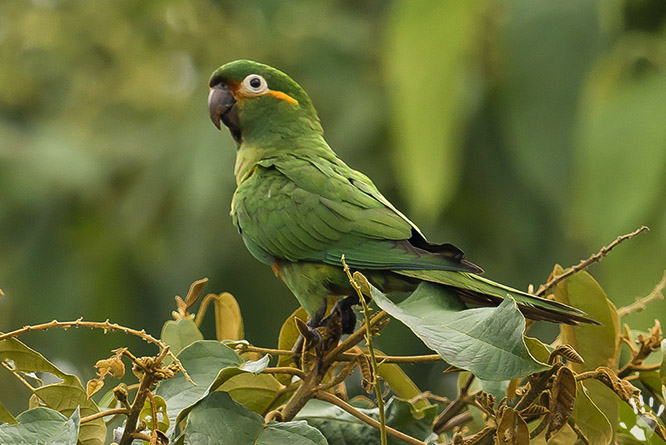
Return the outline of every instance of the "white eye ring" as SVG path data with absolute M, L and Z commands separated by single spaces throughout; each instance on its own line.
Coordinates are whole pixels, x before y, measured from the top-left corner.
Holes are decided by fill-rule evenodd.
M 251 74 L 246 76 L 241 83 L 241 88 L 246 94 L 251 95 L 259 95 L 268 92 L 268 86 L 266 81 L 261 75 L 255 74 Z

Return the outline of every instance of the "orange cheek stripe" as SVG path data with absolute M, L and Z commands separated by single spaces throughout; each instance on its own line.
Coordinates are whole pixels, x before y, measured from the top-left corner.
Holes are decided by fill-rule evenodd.
M 266 94 L 270 95 L 280 100 L 283 100 L 294 105 L 298 105 L 298 101 L 293 98 L 290 96 L 280 91 L 277 91 L 269 90 Z

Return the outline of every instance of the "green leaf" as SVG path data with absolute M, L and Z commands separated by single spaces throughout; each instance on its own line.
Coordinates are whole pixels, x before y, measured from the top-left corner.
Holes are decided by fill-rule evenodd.
M 619 409 L 619 422 L 617 428 L 617 434 L 618 442 L 623 444 L 640 445 L 666 445 L 665 441 L 661 439 L 650 425 L 653 422 L 637 412 L 637 410 L 625 402 L 621 402 Z M 646 410 L 647 407 L 642 406 L 640 410 Z
M 487 24 L 483 18 L 489 3 L 482 0 L 454 1 L 429 0 L 419 2 L 397 1 L 388 22 L 388 41 L 386 63 L 389 86 L 387 90 L 392 106 L 393 122 L 399 122 L 393 133 L 398 150 L 394 152 L 397 179 L 407 195 L 405 200 L 410 206 L 410 212 L 417 219 L 434 219 L 455 194 L 462 168 L 462 148 L 470 115 L 475 111 L 479 103 L 482 79 L 480 50 Z M 422 92 L 414 95 L 416 89 L 424 88 Z
M 399 365 L 394 363 L 381 363 L 381 351 L 375 349 L 375 353 L 378 354 L 377 359 L 379 363 L 377 370 L 378 375 L 389 385 L 397 397 L 404 399 L 411 399 L 422 393 L 418 387 L 409 377 Z M 422 412 L 433 406 L 427 399 L 419 399 L 414 403 L 415 415 L 422 415 Z
M 187 347 L 177 356 L 197 386 L 192 385 L 179 373 L 173 379 L 162 381 L 157 388 L 156 393 L 167 401 L 167 412 L 171 425 L 167 434 L 173 433 L 175 426 L 188 416 L 196 403 L 215 391 L 229 391 L 234 399 L 240 403 L 247 403 L 248 407 L 260 412 L 269 407 L 275 398 L 275 393 L 282 387 L 273 376 L 260 374 L 269 363 L 270 357 L 266 355 L 257 361 L 243 362 L 236 352 L 219 342 L 202 340 Z
M 200 340 L 184 348 L 177 356 L 196 385 L 194 386 L 186 380 L 182 373 L 178 373 L 171 379 L 161 381 L 156 390 L 156 394 L 164 398 L 167 403 L 167 413 L 171 423 L 170 432 L 175 427 L 177 418 L 180 412 L 186 408 L 190 407 L 206 395 L 211 384 L 216 378 L 221 370 L 228 367 L 237 367 L 243 363 L 242 359 L 230 348 L 216 341 L 210 340 Z
M 70 418 L 52 409 L 44 407 L 39 407 L 22 413 L 17 417 L 18 425 L 0 425 L 0 443 L 9 445 L 14 444 L 47 444 L 56 443 L 73 444 L 77 443 L 77 438 L 79 434 L 80 414 L 79 410 L 74 410 Z
M 11 338 L 0 341 L 0 361 L 10 360 L 16 373 L 48 372 L 63 380 L 62 382 L 36 387 L 33 393 L 43 401 L 46 406 L 55 410 L 66 416 L 70 416 L 79 408 L 81 416 L 85 417 L 99 412 L 99 408 L 92 399 L 88 398 L 86 392 L 77 376 L 64 373 L 40 354 L 25 345 L 17 339 Z M 102 418 L 81 424 L 78 441 L 85 445 L 94 445 L 103 444 L 106 436 L 106 426 Z
M 572 363 L 571 367 L 577 373 L 593 370 L 600 366 L 617 369 L 619 356 L 619 318 L 615 307 L 606 296 L 603 290 L 589 273 L 583 271 L 575 274 L 557 284 L 552 290 L 556 300 L 578 308 L 585 312 L 592 318 L 600 322 L 602 326 L 588 325 L 573 326 L 567 325 L 560 325 L 562 343 L 572 345 L 585 361 L 583 364 Z M 616 395 L 601 383 L 593 380 L 588 380 L 583 384 L 589 391 L 588 395 L 604 413 L 613 426 L 615 425 L 618 414 L 618 400 Z M 565 271 L 557 264 L 550 276 L 560 275 Z
M 609 421 L 593 401 L 589 397 L 585 388 L 579 381 L 577 387 L 576 399 L 573 412 L 572 417 L 576 424 L 589 440 L 590 445 L 606 445 L 611 443 L 613 435 L 613 429 Z
M 162 341 L 169 345 L 172 353 L 176 355 L 183 349 L 196 341 L 201 340 L 204 338 L 194 321 L 188 318 L 184 318 L 177 320 L 168 320 L 163 326 L 161 334 Z
M 320 432 L 303 421 L 297 422 L 264 422 L 263 418 L 235 401 L 225 392 L 213 392 L 206 397 L 193 408 L 188 418 L 185 430 L 185 445 L 214 445 L 222 442 L 239 445 L 323 445 L 327 444 L 326 440 Z
M 262 413 L 268 410 L 275 401 L 275 397 L 277 393 L 283 386 L 273 375 L 265 374 L 255 374 L 244 372 L 231 378 L 222 384 L 218 390 L 229 393 L 233 400 L 237 401 L 251 410 L 258 413 Z
M 155 410 L 157 415 L 157 419 L 154 419 L 152 415 L 152 404 L 150 398 L 147 398 L 140 413 L 139 420 L 145 422 L 147 426 L 151 431 L 156 428 L 162 432 L 166 432 L 171 424 L 167 414 L 167 409 L 166 402 L 161 396 L 152 396 L 155 404 Z M 162 419 L 160 421 L 160 414 Z M 157 427 L 155 424 L 157 421 Z
M 291 350 L 299 335 L 299 332 L 294 321 L 295 317 L 305 322 L 307 321 L 308 317 L 307 313 L 303 307 L 301 306 L 290 315 L 283 323 L 281 327 L 278 339 L 278 349 L 287 350 Z M 295 367 L 296 364 L 292 356 L 284 355 L 279 355 L 278 360 L 277 367 Z M 282 384 L 287 385 L 291 382 L 292 376 L 290 375 L 283 374 L 276 377 Z
M 343 445 L 353 445 L 360 444 L 369 445 L 380 444 L 380 436 L 378 430 L 361 421 L 338 407 L 319 400 L 310 400 L 296 417 L 296 419 L 303 419 L 323 433 L 330 444 Z M 418 439 L 424 439 L 430 435 L 432 423 L 437 412 L 437 408 L 432 406 L 426 410 L 419 411 L 407 401 L 393 397 L 385 404 L 386 419 L 387 425 Z M 378 420 L 378 408 L 369 409 L 357 408 L 361 412 Z M 397 445 L 404 443 L 389 436 L 388 443 Z
M 541 362 L 546 363 L 548 362 L 551 352 L 546 345 L 536 338 L 530 337 L 525 336 L 524 339 L 527 347 L 531 355 Z
M 448 362 L 463 369 L 467 369 L 483 380 L 508 380 L 548 369 L 548 366 L 535 360 L 527 349 L 523 337 L 525 321 L 513 299 L 507 298 L 496 308 L 461 309 L 461 304 L 457 298 L 444 287 L 423 283 L 407 299 L 396 305 L 377 289 L 371 285 L 372 298 L 378 306 L 405 324 L 429 347 L 437 352 Z
M 16 418 L 0 403 L 0 423 L 16 424 L 17 422 Z

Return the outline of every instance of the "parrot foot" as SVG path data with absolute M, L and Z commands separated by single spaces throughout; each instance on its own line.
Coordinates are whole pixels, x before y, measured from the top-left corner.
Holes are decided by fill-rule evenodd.
M 359 299 L 357 295 L 352 295 L 339 300 L 335 304 L 331 311 L 330 315 L 321 321 L 321 325 L 325 325 L 335 312 L 339 315 L 342 328 L 342 334 L 349 334 L 353 333 L 356 326 L 357 318 L 352 306 L 360 304 Z

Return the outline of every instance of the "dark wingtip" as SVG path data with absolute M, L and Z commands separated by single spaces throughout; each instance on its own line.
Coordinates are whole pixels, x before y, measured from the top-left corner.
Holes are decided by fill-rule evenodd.
M 461 263 L 467 267 L 468 267 L 470 273 L 480 274 L 484 274 L 484 270 L 482 268 L 475 264 L 470 262 L 470 261 L 463 259 L 462 259 Z

